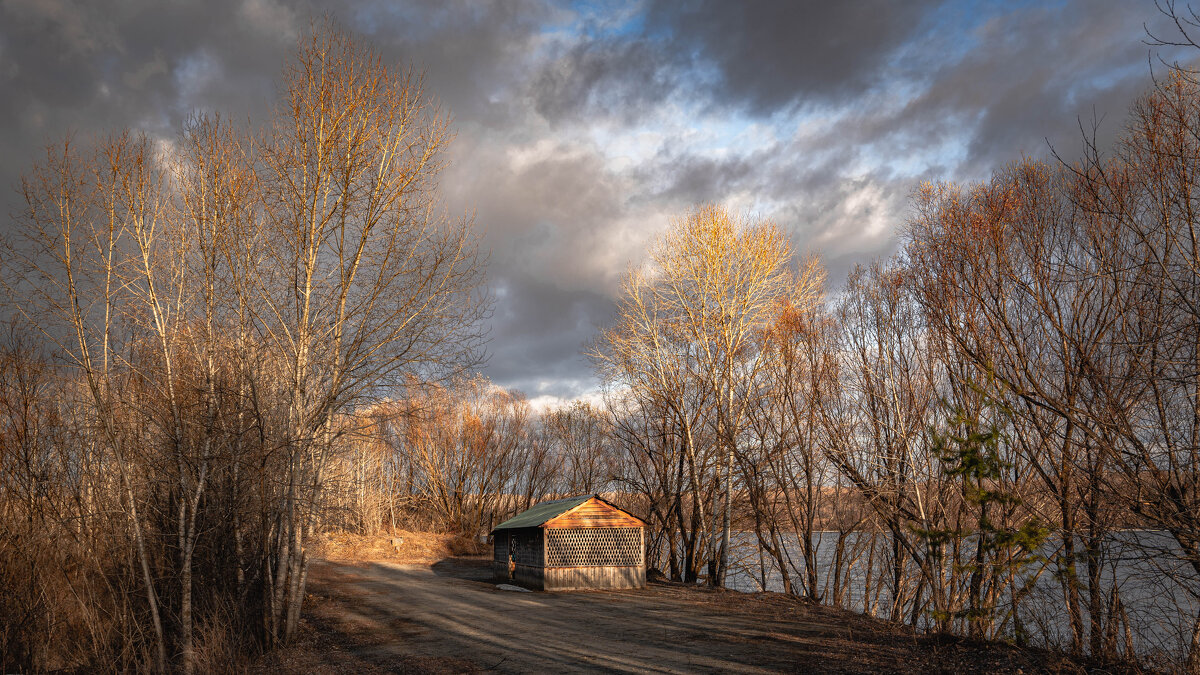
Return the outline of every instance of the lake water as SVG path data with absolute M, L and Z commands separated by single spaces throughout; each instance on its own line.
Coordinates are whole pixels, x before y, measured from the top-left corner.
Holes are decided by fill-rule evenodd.
M 1200 589 L 1200 581 L 1174 553 L 1179 550 L 1169 534 L 1153 531 L 1123 531 L 1110 536 L 1103 547 L 1100 587 L 1107 601 L 1114 586 L 1125 608 L 1132 642 L 1139 656 L 1172 661 L 1181 657 L 1189 643 L 1192 621 L 1200 607 L 1196 594 Z M 891 546 L 886 535 L 850 534 L 846 548 L 857 555 L 845 574 L 843 607 L 887 617 L 889 610 L 889 580 L 880 577 Z M 1070 643 L 1070 627 L 1055 563 L 1051 561 L 1027 566 L 1026 578 L 1036 578 L 1032 591 L 1022 602 L 1020 616 L 1034 642 L 1050 646 L 1062 646 Z M 766 591 L 783 591 L 782 576 L 768 556 L 761 562 L 753 533 L 739 533 L 734 537 L 733 556 L 727 587 L 747 593 L 762 590 L 765 566 Z M 817 565 L 822 593 L 828 600 L 833 590 L 829 572 L 834 566 L 836 532 L 815 533 Z M 801 582 L 795 577 L 803 571 L 803 558 L 794 535 L 789 549 L 794 586 Z M 1085 589 L 1087 581 L 1083 560 L 1078 560 L 1076 573 Z M 875 570 L 868 588 L 867 564 L 873 546 Z M 1050 541 L 1040 555 L 1053 559 L 1058 543 Z M 1086 604 L 1086 589 L 1080 601 Z M 1083 606 L 1085 626 L 1087 606 Z M 929 623 L 927 614 L 920 622 Z

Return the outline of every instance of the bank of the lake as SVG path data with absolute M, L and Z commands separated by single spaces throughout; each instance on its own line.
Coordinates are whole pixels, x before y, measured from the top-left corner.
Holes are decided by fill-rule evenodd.
M 1186 633 L 1200 605 L 1194 593 L 1200 590 L 1200 582 L 1178 555 L 1178 546 L 1167 532 L 1131 529 L 1114 532 L 1105 539 L 1099 555 L 1099 584 L 1103 589 L 1117 588 L 1130 641 L 1146 663 L 1170 664 L 1178 662 L 1186 652 L 1190 634 Z M 1062 648 L 1070 643 L 1070 630 L 1059 577 L 1056 572 L 1059 540 L 1052 537 L 1022 573 L 1032 584 L 1020 604 L 1020 617 L 1031 641 L 1039 647 Z M 842 608 L 886 618 L 890 609 L 890 578 L 884 571 L 891 548 L 887 533 L 851 532 L 845 544 L 847 560 L 841 570 Z M 727 587 L 743 592 L 784 591 L 782 576 L 770 556 L 760 556 L 753 533 L 739 532 L 732 537 L 734 554 Z M 820 596 L 832 599 L 837 532 L 814 532 Z M 784 536 L 783 543 L 791 562 L 793 583 L 800 584 L 804 561 L 796 534 Z M 918 626 L 928 626 L 928 612 L 917 612 Z M 1084 561 L 1076 560 L 1082 584 L 1086 584 Z M 909 575 L 915 579 L 919 571 L 910 560 Z M 869 560 L 877 567 L 869 574 L 866 569 Z M 1083 621 L 1087 623 L 1087 606 L 1083 606 Z M 905 615 L 910 617 L 912 608 L 906 608 Z M 873 557 L 868 548 L 876 547 Z M 1076 550 L 1084 550 L 1080 541 Z

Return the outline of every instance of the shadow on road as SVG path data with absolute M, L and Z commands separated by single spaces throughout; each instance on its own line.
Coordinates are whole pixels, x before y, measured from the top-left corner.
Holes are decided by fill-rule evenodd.
M 1002 645 L 970 645 L 920 636 L 861 615 L 809 605 L 780 595 L 706 591 L 688 586 L 653 584 L 644 590 L 515 593 L 498 590 L 492 580 L 489 559 L 453 558 L 429 566 L 374 562 L 363 565 L 315 564 L 312 590 L 324 599 L 313 606 L 313 619 L 322 635 L 336 635 L 339 653 L 324 664 L 343 663 L 353 672 L 429 672 L 578 673 L 582 672 L 669 673 L 722 672 L 927 672 L 931 670 L 1034 671 L 1046 669 L 1045 656 L 1005 649 Z
M 483 558 L 446 558 L 433 564 L 430 568 L 437 577 L 449 577 L 492 585 L 493 581 L 492 560 Z

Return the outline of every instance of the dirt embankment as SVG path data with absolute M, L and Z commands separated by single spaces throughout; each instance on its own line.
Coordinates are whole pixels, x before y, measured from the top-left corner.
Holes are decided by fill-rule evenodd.
M 301 638 L 296 644 L 268 655 L 257 667 L 263 672 L 320 673 L 539 673 L 622 672 L 626 673 L 929 672 L 1087 672 L 1092 667 L 1051 653 L 999 644 L 923 635 L 858 614 L 808 604 L 780 594 L 712 591 L 683 585 L 653 583 L 645 590 L 556 593 L 500 592 L 491 580 L 489 560 L 476 558 L 446 558 L 431 564 L 401 564 L 383 559 L 314 563 Z M 1101 672 L 1121 672 L 1110 664 Z
M 394 534 L 366 536 L 346 533 L 328 533 L 320 536 L 314 553 L 317 558 L 336 563 L 388 562 L 403 564 L 431 565 L 439 561 L 459 557 L 477 556 L 491 552 L 490 546 L 475 542 L 461 535 L 451 534 L 397 530 Z

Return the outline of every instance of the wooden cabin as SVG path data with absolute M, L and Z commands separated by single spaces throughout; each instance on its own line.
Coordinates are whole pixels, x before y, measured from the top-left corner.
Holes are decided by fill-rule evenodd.
M 491 533 L 494 543 L 494 567 L 496 581 L 503 583 L 515 583 L 534 590 L 558 590 L 640 588 L 646 584 L 644 549 L 644 522 L 594 494 L 542 502 L 498 525 Z

